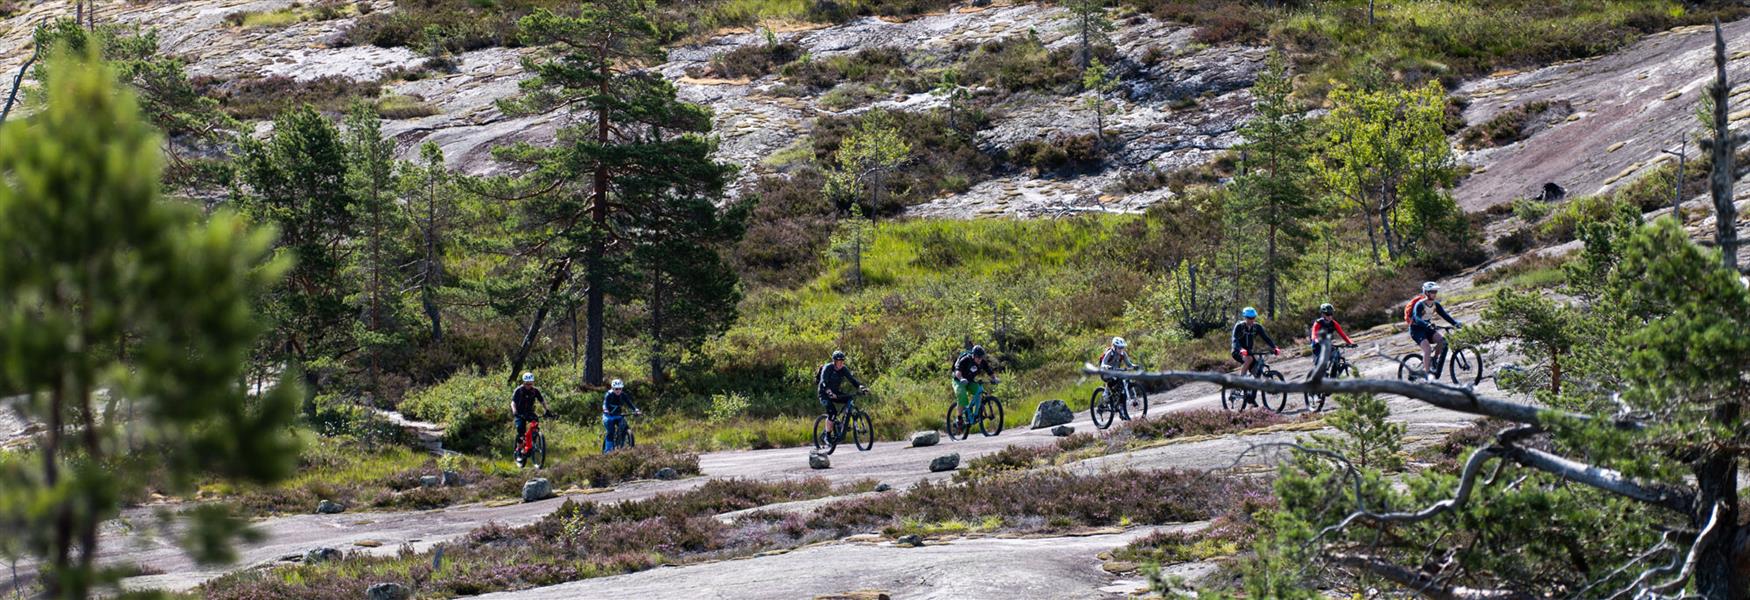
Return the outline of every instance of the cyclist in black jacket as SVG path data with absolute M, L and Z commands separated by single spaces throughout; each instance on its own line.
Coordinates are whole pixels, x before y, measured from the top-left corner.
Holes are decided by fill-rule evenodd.
M 1257 321 L 1258 311 L 1253 307 L 1245 307 L 1242 312 L 1243 320 L 1236 324 L 1232 332 L 1231 341 L 1232 348 L 1231 357 L 1242 365 L 1241 374 L 1250 374 L 1253 363 L 1252 351 L 1256 339 L 1261 338 L 1269 347 L 1274 355 L 1280 355 L 1280 350 Z
M 522 383 L 513 393 L 512 401 L 513 415 L 516 432 L 516 443 L 513 449 L 513 455 L 520 464 L 524 457 L 521 453 L 523 439 L 528 424 L 538 419 L 538 414 L 534 410 L 535 404 L 540 404 L 542 414 L 548 411 L 543 395 L 534 384 L 534 373 L 525 371 L 521 376 Z
M 834 351 L 831 357 L 831 361 L 821 366 L 817 373 L 817 393 L 818 399 L 829 418 L 835 421 L 839 411 L 835 405 L 848 402 L 853 396 L 841 391 L 842 385 L 847 381 L 856 386 L 860 392 L 867 392 L 867 388 L 854 376 L 848 367 L 846 354 L 842 351 Z
M 615 447 L 614 440 L 621 439 L 628 426 L 625 419 L 626 414 L 641 414 L 640 410 L 636 407 L 622 380 L 614 378 L 610 385 L 610 391 L 605 394 L 603 402 L 603 421 L 605 438 L 604 447 L 604 452 L 612 451 Z

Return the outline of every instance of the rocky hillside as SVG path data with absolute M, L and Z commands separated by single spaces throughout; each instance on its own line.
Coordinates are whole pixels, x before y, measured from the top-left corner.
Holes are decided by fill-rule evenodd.
M 1498 137 L 1483 145 L 1457 140 L 1473 173 L 1455 190 L 1461 205 L 1472 211 L 1536 194 L 1545 182 L 1559 183 L 1573 195 L 1607 191 L 1670 158 L 1660 153 L 1693 127 L 1692 111 L 1709 75 L 1709 33 L 1697 26 L 1656 34 L 1618 53 L 1531 70 L 1501 72 L 1463 84 L 1453 92 L 1469 101 L 1462 115 L 1467 125 Z M 287 24 L 243 24 L 237 16 L 298 9 L 292 0 L 191 0 L 183 2 L 99 2 L 99 19 L 157 29 L 164 50 L 187 58 L 191 75 L 222 83 L 284 76 L 303 83 L 323 79 L 381 86 L 381 97 L 396 97 L 419 108 L 385 124 L 406 158 L 427 140 L 441 145 L 452 167 L 480 175 L 505 168 L 490 157 L 490 148 L 515 142 L 551 139 L 558 116 L 506 117 L 493 103 L 516 92 L 523 49 L 492 47 L 457 55 L 453 72 L 423 71 L 426 57 L 410 49 L 347 44 L 345 33 L 364 14 L 394 8 L 385 0 Z M 1088 210 L 1139 210 L 1172 192 L 1120 185 L 1126 174 L 1170 172 L 1206 163 L 1237 142 L 1236 126 L 1249 116 L 1250 88 L 1266 54 L 1264 48 L 1198 44 L 1192 28 L 1137 14 L 1117 19 L 1115 71 L 1123 78 L 1106 128 L 1117 148 L 1098 168 L 1066 169 L 1041 176 L 1036 169 L 999 164 L 986 179 L 965 182 L 910 210 L 928 216 L 1046 215 Z M 777 73 L 725 78 L 711 64 L 733 50 L 782 42 L 814 62 L 890 48 L 912 65 L 953 65 L 981 46 L 1031 38 L 1050 51 L 1074 45 L 1064 9 L 1036 4 L 963 6 L 901 22 L 870 16 L 834 26 L 756 32 L 727 32 L 704 43 L 673 48 L 661 72 L 676 83 L 683 98 L 714 108 L 722 159 L 743 166 L 739 188 L 744 190 L 761 174 L 783 168 L 773 155 L 798 146 L 822 118 L 851 115 L 874 108 L 917 110 L 942 106 L 948 99 L 925 86 L 915 91 L 792 85 Z M 988 122 L 975 136 L 980 153 L 1001 157 L 1021 143 L 1053 143 L 1094 129 L 1084 97 L 1048 91 L 993 90 L 986 86 L 967 91 L 992 100 Z M 27 5 L 0 24 L 0 68 L 10 75 L 28 57 L 30 25 L 68 12 L 64 3 L 42 2 Z M 1741 75 L 1750 49 L 1732 45 L 1734 75 Z M 1750 31 L 1750 20 L 1727 24 L 1728 41 Z
M 345 45 L 343 33 L 359 18 L 355 15 L 276 26 L 239 26 L 232 15 L 286 10 L 299 6 L 289 0 L 193 0 L 170 3 L 99 2 L 99 19 L 158 29 L 163 50 L 186 57 L 191 75 L 225 81 L 283 76 L 302 82 L 338 77 L 357 82 L 380 82 L 383 96 L 403 96 L 430 107 L 427 115 L 391 120 L 385 128 L 409 159 L 423 141 L 439 143 L 452 167 L 480 175 L 504 168 L 490 158 L 490 148 L 519 141 L 551 139 L 557 116 L 507 117 L 493 103 L 516 92 L 523 49 L 492 48 L 460 54 L 456 71 L 403 80 L 399 74 L 419 70 L 426 58 L 410 49 Z M 1193 42 L 1191 28 L 1134 15 L 1119 21 L 1116 68 L 1123 78 L 1115 115 L 1108 115 L 1108 132 L 1119 148 L 1101 172 L 1042 178 L 1016 169 L 914 209 L 920 215 L 1039 214 L 1094 208 L 1138 209 L 1163 197 L 1165 189 L 1128 195 L 1110 193 L 1122 173 L 1152 168 L 1168 171 L 1202 164 L 1236 142 L 1235 127 L 1249 115 L 1249 87 L 1262 64 L 1264 49 L 1249 47 L 1209 47 Z M 676 82 L 683 98 L 714 108 L 722 159 L 743 166 L 742 185 L 769 169 L 760 163 L 808 133 L 817 117 L 855 114 L 876 107 L 916 110 L 942 105 L 946 98 L 930 90 L 879 97 L 849 108 L 821 100 L 832 92 L 784 85 L 775 73 L 750 80 L 714 77 L 708 63 L 715 57 L 740 47 L 769 43 L 761 34 L 732 32 L 700 45 L 675 47 L 660 71 Z M 776 33 L 778 41 L 797 44 L 813 61 L 885 48 L 900 50 L 914 63 L 947 63 L 986 43 L 1033 36 L 1048 50 L 1073 44 L 1062 8 L 1026 4 L 960 8 L 903 22 L 868 17 L 837 26 Z M 1093 118 L 1079 97 L 1026 92 L 1007 96 L 990 111 L 991 122 L 976 135 L 980 150 L 994 155 L 1023 142 L 1093 131 Z M 12 74 L 30 53 L 30 24 L 68 12 L 64 3 L 37 3 L 8 18 L 0 29 L 0 69 Z M 392 4 L 380 0 L 361 11 L 389 10 Z M 991 89 L 972 88 L 971 94 L 993 94 Z

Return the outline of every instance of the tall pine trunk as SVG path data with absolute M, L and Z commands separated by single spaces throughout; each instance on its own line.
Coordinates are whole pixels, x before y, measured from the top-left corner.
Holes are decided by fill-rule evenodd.
M 430 174 L 427 205 L 426 225 L 424 235 L 424 259 L 421 290 L 421 301 L 423 310 L 430 321 L 432 342 L 441 342 L 443 337 L 443 329 L 441 312 L 436 302 L 435 289 L 439 284 L 442 270 L 437 251 L 437 223 L 435 206 L 437 191 L 436 172 Z
M 649 363 L 651 384 L 660 387 L 665 383 L 663 362 L 665 349 L 663 328 L 664 322 L 663 309 L 665 305 L 665 279 L 661 271 L 652 272 L 651 322 L 650 327 L 651 345 Z
M 606 240 L 609 213 L 608 198 L 609 172 L 606 163 L 599 163 L 595 169 L 592 214 L 595 230 L 587 252 L 586 262 L 588 287 L 586 295 L 586 314 L 587 324 L 583 380 L 585 385 L 600 386 L 603 382 L 604 337 L 605 332 L 604 293 Z M 596 110 L 597 130 L 597 142 L 605 147 L 610 141 L 609 115 L 606 108 Z M 609 66 L 605 61 L 600 68 L 602 97 L 609 97 Z

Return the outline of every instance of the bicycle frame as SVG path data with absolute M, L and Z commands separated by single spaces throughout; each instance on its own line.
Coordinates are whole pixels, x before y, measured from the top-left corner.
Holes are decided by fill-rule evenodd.
M 518 445 L 518 451 L 525 456 L 532 452 L 533 448 L 533 441 L 538 433 L 540 422 L 539 418 L 529 421 L 521 439 Z

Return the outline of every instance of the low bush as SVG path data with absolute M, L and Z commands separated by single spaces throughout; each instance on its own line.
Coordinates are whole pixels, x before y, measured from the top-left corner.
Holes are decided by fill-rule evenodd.
M 911 93 L 926 91 L 933 82 L 928 81 L 912 70 L 901 50 L 893 47 L 880 47 L 861 50 L 855 53 L 816 58 L 804 57 L 783 67 L 781 71 L 784 83 L 815 91 L 828 90 L 845 84 L 858 83 Z
M 1127 421 L 1118 431 L 1119 435 L 1139 441 L 1151 441 L 1193 436 L 1226 434 L 1276 425 L 1316 419 L 1320 415 L 1314 414 L 1292 417 L 1260 409 L 1256 410 L 1230 411 L 1210 408 L 1168 412 L 1145 419 Z
M 1047 49 L 1036 35 L 1023 36 L 1010 36 L 969 48 L 959 49 L 967 54 L 960 69 L 967 77 L 966 86 L 988 86 L 1012 93 L 1028 90 L 1062 94 L 1080 91 L 1081 73 L 1074 58 L 1075 48 L 1067 46 L 1054 50 Z M 1109 47 L 1101 46 L 1093 54 L 1107 64 L 1114 64 L 1115 54 Z
M 1458 143 L 1461 148 L 1476 149 L 1508 145 L 1526 139 L 1538 131 L 1559 122 L 1574 112 L 1571 105 L 1567 100 L 1548 101 L 1538 100 L 1517 106 L 1502 112 L 1484 123 L 1472 126 L 1460 132 Z
M 866 105 L 887 96 L 882 91 L 862 83 L 845 83 L 834 87 L 820 97 L 819 103 L 822 108 L 833 111 L 841 111 Z
M 274 76 L 221 80 L 210 78 L 195 78 L 192 82 L 199 91 L 218 100 L 223 111 L 235 118 L 259 120 L 271 119 L 285 111 L 307 103 L 322 112 L 337 113 L 344 111 L 353 102 L 362 99 L 375 99 L 380 92 L 379 83 L 372 81 L 360 81 L 337 75 L 328 75 L 306 80 L 274 75 Z
M 792 42 L 742 46 L 713 57 L 709 63 L 709 70 L 712 75 L 722 78 L 730 79 L 743 78 L 756 79 L 776 71 L 780 68 L 800 58 L 805 52 L 800 46 Z
M 418 96 L 398 95 L 391 95 L 381 98 L 376 105 L 376 110 L 381 118 L 394 120 L 415 118 L 437 114 L 439 109 Z
M 761 176 L 743 202 L 754 203 L 748 229 L 732 255 L 735 265 L 745 279 L 756 285 L 773 286 L 791 286 L 815 275 L 821 267 L 820 258 L 830 238 L 835 222 L 836 209 L 821 192 L 826 180 L 818 169 L 806 167 L 787 174 Z M 815 150 L 810 147 L 808 151 L 811 158 Z
M 926 201 L 951 188 L 963 189 L 990 178 L 995 163 L 977 147 L 975 137 L 967 132 L 975 132 L 988 124 L 988 116 L 972 110 L 960 116 L 962 129 L 951 126 L 950 117 L 944 110 L 925 113 L 895 111 L 890 113 L 900 136 L 911 145 L 911 154 L 905 167 L 892 174 L 887 182 L 888 193 L 882 197 L 882 205 L 876 208 L 879 217 L 893 214 L 905 207 Z M 861 115 L 822 117 L 817 120 L 811 135 L 817 164 L 830 164 L 844 138 L 852 132 L 862 120 Z
M 1076 135 L 1061 135 L 1049 140 L 1042 139 L 1026 140 L 1008 149 L 1005 156 L 1007 161 L 1019 167 L 1033 169 L 1041 173 L 1083 172 L 1097 169 L 1107 153 L 1095 135 L 1089 134 Z

